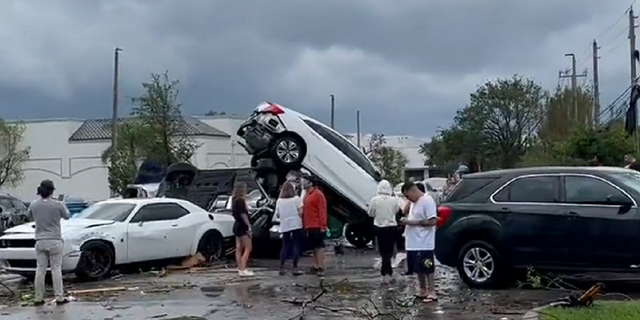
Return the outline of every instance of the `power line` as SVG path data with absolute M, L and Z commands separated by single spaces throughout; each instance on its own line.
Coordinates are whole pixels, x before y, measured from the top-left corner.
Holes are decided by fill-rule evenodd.
M 626 39 L 624 40 L 617 45 L 612 48 L 605 53 L 610 53 L 616 50 L 622 46 L 623 45 L 627 43 L 627 40 Z
M 629 9 L 627 9 L 615 22 L 603 31 L 596 37 L 597 39 L 602 37 L 602 36 L 610 31 L 615 27 L 627 16 L 628 12 Z M 627 7 L 629 8 L 634 5 L 637 0 L 635 0 Z

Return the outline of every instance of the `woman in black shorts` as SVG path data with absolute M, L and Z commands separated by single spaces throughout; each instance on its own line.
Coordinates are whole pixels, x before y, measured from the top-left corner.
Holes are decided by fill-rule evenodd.
M 233 194 L 231 210 L 235 221 L 233 228 L 233 232 L 236 238 L 236 261 L 238 268 L 238 272 L 240 276 L 251 276 L 255 274 L 247 268 L 248 261 L 252 248 L 252 228 L 249 220 L 248 207 L 246 201 L 246 185 L 243 183 L 236 183 Z

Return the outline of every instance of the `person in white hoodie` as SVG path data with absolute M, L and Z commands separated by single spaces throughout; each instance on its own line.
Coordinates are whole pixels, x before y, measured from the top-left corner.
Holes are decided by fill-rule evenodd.
M 374 218 L 374 223 L 378 250 L 381 257 L 381 273 L 383 282 L 388 282 L 393 279 L 392 259 L 398 235 L 396 216 L 401 209 L 398 199 L 392 196 L 393 191 L 390 182 L 386 180 L 381 180 L 378 185 L 378 194 L 370 200 L 368 207 L 368 215 Z

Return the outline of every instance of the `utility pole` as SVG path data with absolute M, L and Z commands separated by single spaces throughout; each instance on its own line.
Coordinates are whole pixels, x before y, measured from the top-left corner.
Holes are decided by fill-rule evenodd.
M 599 60 L 598 52 L 599 48 L 596 39 L 594 39 L 592 47 L 593 53 L 592 51 L 593 61 L 593 84 L 594 104 L 593 117 L 594 123 L 596 127 L 599 125 L 600 105 L 599 79 L 598 58 Z
M 357 110 L 356 115 L 356 122 L 357 140 L 357 146 L 360 150 L 361 146 L 361 141 L 360 120 L 360 112 L 361 111 Z
M 629 32 L 630 56 L 630 68 L 631 88 L 632 88 L 630 96 L 631 105 L 629 107 L 634 109 L 634 113 L 635 118 L 633 121 L 634 125 L 637 126 L 637 100 L 635 96 L 637 92 L 636 88 L 637 82 L 636 40 L 635 27 L 636 29 L 635 21 L 636 17 L 634 14 L 633 7 L 630 5 L 628 15 L 629 13 Z M 638 139 L 637 128 L 634 128 L 633 132 L 634 136 L 635 146 L 635 154 L 638 155 L 639 153 Z
M 635 23 L 635 19 L 634 12 L 631 6 L 629 9 L 629 39 L 630 47 L 631 77 L 631 85 L 632 87 L 636 84 L 637 80 L 637 67 L 635 58 L 636 46 Z
M 332 129 L 335 129 L 335 97 L 332 93 L 330 96 L 331 102 L 330 121 L 330 125 Z
M 111 151 L 112 152 L 110 161 L 113 163 L 116 161 L 118 153 L 117 152 L 117 139 L 118 123 L 117 125 L 118 117 L 118 111 L 119 89 L 118 81 L 119 79 L 119 54 L 123 49 L 116 47 L 114 53 L 114 63 L 113 86 L 112 116 L 112 127 L 111 138 L 112 142 Z M 115 196 L 115 194 L 112 190 L 112 196 Z
M 118 111 L 119 89 L 118 81 L 119 79 L 119 53 L 123 50 L 120 48 L 115 48 L 114 66 L 113 83 L 113 90 L 112 113 L 112 148 L 112 161 L 116 158 L 117 154 L 117 135 L 118 127 L 117 123 L 118 117 Z
M 585 71 L 581 74 L 577 74 L 576 69 L 577 69 L 576 62 L 575 54 L 571 53 L 568 53 L 564 55 L 567 57 L 571 57 L 572 61 L 571 74 L 567 74 L 569 71 L 561 72 L 560 71 L 559 78 L 571 78 L 571 86 L 573 105 L 573 115 L 574 121 L 579 122 L 578 115 L 577 82 L 577 78 L 586 77 L 588 73 Z M 569 111 L 568 113 L 570 119 L 572 113 Z

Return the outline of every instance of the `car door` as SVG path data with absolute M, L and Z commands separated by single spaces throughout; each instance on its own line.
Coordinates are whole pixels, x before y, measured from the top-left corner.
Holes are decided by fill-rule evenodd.
M 637 208 L 626 211 L 621 209 L 621 204 L 611 203 L 612 199 L 628 199 L 628 201 L 633 202 L 631 198 L 613 183 L 603 178 L 591 175 L 577 175 L 566 175 L 564 179 L 565 205 L 565 214 L 571 218 L 571 228 L 567 231 L 570 236 L 570 241 L 575 251 L 576 264 L 583 264 L 591 266 L 623 266 L 627 267 L 638 262 L 635 254 L 640 231 Z
M 560 263 L 571 253 L 571 249 L 564 246 L 563 240 L 569 220 L 559 210 L 561 196 L 560 177 L 556 175 L 531 175 L 519 177 L 508 182 L 493 194 L 492 199 L 498 211 L 504 213 L 502 221 L 504 242 L 511 252 L 510 256 L 514 265 L 544 265 Z
M 303 163 L 307 169 L 317 175 L 326 183 L 360 207 L 364 209 L 372 196 L 376 194 L 377 186 L 380 176 L 378 172 L 366 155 L 348 140 L 340 134 L 320 123 L 310 119 L 303 119 L 304 123 L 311 129 L 309 131 L 313 139 L 308 141 L 308 152 Z
M 180 227 L 179 218 L 187 214 L 187 210 L 178 205 L 170 203 L 155 203 L 142 206 L 133 216 L 128 224 L 128 247 L 127 256 L 129 262 L 156 260 L 182 256 L 184 249 L 185 238 L 192 239 L 189 235 L 180 233 L 181 229 Z

